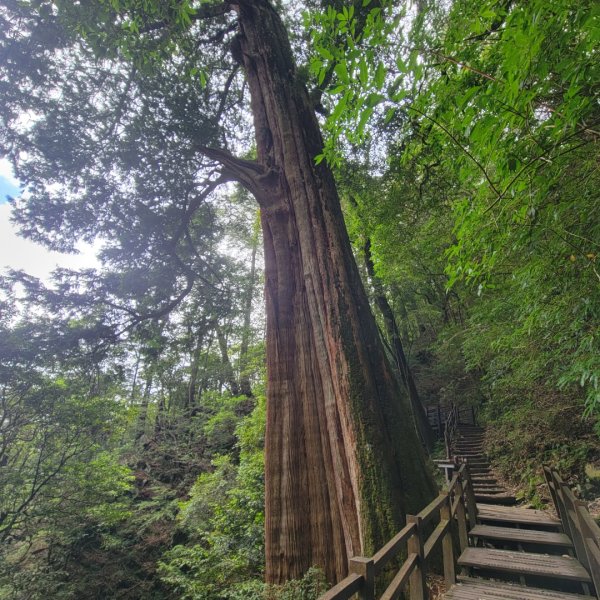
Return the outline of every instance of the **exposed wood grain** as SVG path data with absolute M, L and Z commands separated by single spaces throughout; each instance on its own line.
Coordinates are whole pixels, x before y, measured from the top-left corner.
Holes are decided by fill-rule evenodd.
M 568 556 L 554 556 L 533 553 L 481 548 L 467 548 L 460 557 L 458 561 L 459 566 L 474 568 L 485 569 L 521 575 L 530 575 L 554 578 L 572 581 L 591 582 L 590 575 L 576 559 Z
M 592 600 L 591 596 L 586 596 L 536 588 L 528 588 L 518 585 L 490 581 L 465 579 L 454 585 L 444 596 L 445 600 Z
M 486 525 L 477 525 L 468 533 L 472 536 L 501 541 L 512 541 L 518 543 L 529 543 L 556 546 L 571 547 L 572 543 L 568 536 L 562 533 L 523 529 L 519 529 L 508 527 L 498 527 Z
M 560 528 L 561 525 L 560 520 L 542 511 L 532 509 L 528 509 L 508 507 L 491 505 L 483 503 L 478 503 L 477 506 L 479 519 L 482 521 L 494 521 L 512 523 L 527 524 L 552 527 Z

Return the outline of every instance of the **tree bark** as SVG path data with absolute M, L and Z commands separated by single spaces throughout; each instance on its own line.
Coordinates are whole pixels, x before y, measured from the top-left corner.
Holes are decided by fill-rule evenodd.
M 401 337 L 393 311 L 388 301 L 381 281 L 376 274 L 371 252 L 371 243 L 369 238 L 367 237 L 363 247 L 363 255 L 367 273 L 373 287 L 375 303 L 382 316 L 387 337 L 401 378 L 407 390 L 411 405 L 417 431 L 422 442 L 429 451 L 432 449 L 435 439 L 424 407 L 421 401 L 402 343 Z
M 150 396 L 153 377 L 151 370 L 146 376 L 145 384 L 136 428 L 135 442 L 139 441 L 145 435 L 148 409 L 150 400 Z
M 346 575 L 349 556 L 370 554 L 400 529 L 406 513 L 419 511 L 436 492 L 411 420 L 410 408 L 387 361 L 349 243 L 332 174 L 324 162 L 317 166 L 314 157 L 322 151 L 322 137 L 305 87 L 297 75 L 287 35 L 278 14 L 267 0 L 238 0 L 231 5 L 238 11 L 240 31 L 235 43 L 248 79 L 257 143 L 258 162 L 240 161 L 220 151 L 211 153 L 254 194 L 260 204 L 265 254 L 265 288 L 267 319 L 267 356 L 268 392 L 266 446 L 266 580 L 277 583 L 301 576 L 313 565 L 321 567 L 332 583 Z

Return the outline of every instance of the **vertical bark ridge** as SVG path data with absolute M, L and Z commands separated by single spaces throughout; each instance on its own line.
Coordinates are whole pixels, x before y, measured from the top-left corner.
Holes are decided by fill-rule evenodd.
M 350 247 L 333 178 L 326 164 L 314 165 L 314 158 L 322 149 L 322 138 L 304 86 L 297 79 L 287 35 L 279 17 L 267 0 L 238 0 L 241 50 L 250 90 L 257 140 L 258 162 L 280 174 L 272 193 L 259 195 L 265 252 L 265 291 L 267 310 L 267 352 L 268 394 L 266 448 L 266 580 L 277 583 L 303 574 L 312 564 L 322 568 L 332 582 L 346 575 L 348 557 L 373 551 L 401 527 L 405 510 L 418 510 L 435 491 L 426 469 L 422 450 L 411 429 L 410 412 L 387 362 Z

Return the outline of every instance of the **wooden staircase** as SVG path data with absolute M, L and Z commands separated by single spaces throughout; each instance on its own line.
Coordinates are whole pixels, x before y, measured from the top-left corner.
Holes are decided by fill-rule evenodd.
M 483 444 L 484 432 L 482 428 L 475 425 L 458 423 L 452 445 L 452 453 L 456 460 L 468 463 L 474 490 L 476 501 L 494 504 L 511 505 L 516 503 L 516 498 L 498 483 L 491 470 L 489 461 L 483 451 Z
M 560 519 L 539 510 L 514 507 L 517 499 L 503 488 L 492 475 L 489 463 L 483 452 L 483 430 L 475 426 L 458 425 L 453 445 L 456 460 L 468 463 L 476 504 L 476 518 L 469 530 L 469 546 L 462 551 L 457 561 L 462 573 L 444 596 L 448 600 L 544 600 L 571 600 L 590 599 L 591 595 L 600 585 L 600 530 L 596 527 L 596 538 L 586 545 L 580 541 L 582 523 L 590 514 L 577 516 L 578 504 L 571 492 L 560 480 L 557 474 L 547 469 L 546 476 Z
M 448 600 L 593 600 L 600 590 L 600 531 L 582 502 L 578 501 L 556 472 L 545 469 L 546 478 L 559 518 L 542 511 L 514 506 L 516 500 L 494 478 L 482 449 L 483 431 L 473 424 L 455 426 L 452 447 L 455 454 L 445 468 L 453 464 L 456 468 L 444 492 L 415 516 L 407 515 L 407 525 L 380 550 L 371 557 L 355 557 L 350 560 L 350 575 L 324 594 L 319 600 L 394 600 L 404 596 L 414 600 L 427 600 L 426 574 L 431 555 L 441 548 L 447 591 L 444 598 Z M 402 552 L 406 558 L 385 590 L 377 590 L 377 579 Z M 460 548 L 459 556 L 455 556 L 455 548 Z

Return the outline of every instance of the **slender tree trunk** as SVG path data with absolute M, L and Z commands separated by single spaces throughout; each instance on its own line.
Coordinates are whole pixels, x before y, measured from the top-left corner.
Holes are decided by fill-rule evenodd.
M 252 305 L 256 283 L 256 260 L 259 242 L 260 226 L 259 214 L 257 218 L 252 235 L 252 247 L 250 273 L 247 287 L 245 291 L 244 306 L 244 319 L 240 349 L 240 393 L 245 395 L 250 399 L 253 395 L 248 370 L 248 356 L 251 328 Z
M 228 386 L 232 395 L 237 397 L 240 393 L 239 385 L 235 377 L 234 371 L 229 358 L 226 336 L 221 326 L 217 324 L 216 329 L 217 338 L 221 354 L 223 373 L 223 379 Z
M 346 575 L 349 556 L 370 554 L 401 528 L 406 513 L 420 510 L 436 492 L 412 423 L 409 406 L 386 359 L 350 247 L 332 174 L 326 164 L 315 165 L 315 156 L 323 150 L 320 131 L 304 85 L 297 75 L 287 35 L 278 15 L 267 0 L 238 0 L 234 5 L 238 11 L 240 28 L 235 55 L 240 56 L 248 78 L 257 142 L 258 162 L 240 161 L 220 151 L 211 152 L 255 194 L 260 205 L 265 253 L 265 294 L 266 298 L 268 397 L 266 444 L 266 580 L 275 583 L 298 577 L 313 565 L 323 568 L 329 580 L 335 581 Z
M 147 416 L 151 390 L 153 377 L 151 372 L 146 375 L 145 384 L 137 422 L 135 438 L 136 442 L 144 436 L 146 429 Z
M 187 402 L 186 407 L 189 410 L 193 410 L 196 406 L 196 401 L 198 393 L 198 377 L 200 369 L 200 363 L 202 352 L 202 346 L 204 335 L 199 332 L 196 344 L 192 352 L 190 366 L 190 377 L 186 402 Z
M 434 441 L 434 434 L 429 423 L 425 409 L 422 403 L 403 347 L 400 334 L 394 314 L 385 294 L 382 283 L 375 272 L 371 251 L 371 243 L 369 238 L 367 237 L 363 247 L 363 254 L 366 270 L 373 287 L 375 303 L 383 318 L 385 330 L 403 383 L 407 389 L 412 408 L 416 428 L 420 438 L 429 451 L 433 448 Z

